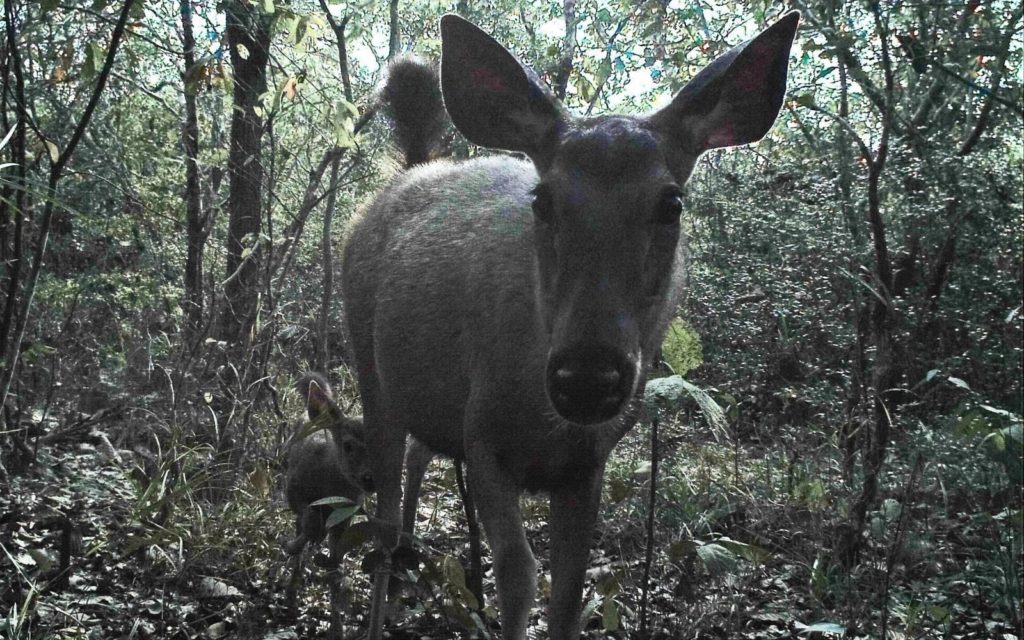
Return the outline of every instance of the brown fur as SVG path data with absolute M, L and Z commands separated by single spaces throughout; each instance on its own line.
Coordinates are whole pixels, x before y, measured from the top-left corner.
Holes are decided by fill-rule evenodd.
M 536 564 L 525 535 L 518 500 L 523 490 L 550 494 L 551 599 L 548 608 L 548 633 L 553 640 L 577 639 L 584 577 L 606 461 L 614 445 L 637 420 L 635 401 L 685 286 L 686 252 L 678 218 L 682 189 L 700 154 L 712 147 L 749 143 L 764 135 L 782 103 L 789 48 L 797 25 L 794 14 L 708 65 L 665 109 L 645 117 L 607 116 L 581 121 L 572 120 L 532 72 L 483 32 L 455 15 L 442 18 L 442 89 L 447 110 L 456 126 L 472 143 L 525 153 L 530 162 L 504 156 L 425 164 L 407 171 L 382 192 L 352 227 L 344 251 L 343 291 L 378 490 L 378 517 L 398 526 L 402 459 L 408 432 L 434 452 L 466 461 L 469 481 L 493 555 L 504 640 L 523 640 L 535 590 Z M 369 638 L 381 638 L 388 567 L 375 576 Z

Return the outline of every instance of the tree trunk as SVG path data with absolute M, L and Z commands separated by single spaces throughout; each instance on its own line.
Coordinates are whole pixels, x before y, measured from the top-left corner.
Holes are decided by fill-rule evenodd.
M 264 119 L 254 110 L 266 88 L 266 74 L 270 37 L 270 19 L 242 0 L 233 0 L 226 5 L 226 29 L 234 78 L 233 103 L 228 171 L 229 176 L 227 253 L 224 304 L 220 321 L 220 338 L 231 345 L 238 345 L 248 337 L 256 316 L 259 285 L 257 255 L 254 249 L 260 233 L 263 169 L 260 152 Z
M 194 332 L 202 325 L 203 307 L 203 254 L 206 237 L 204 233 L 205 225 L 201 203 L 201 186 L 198 159 L 198 123 L 196 106 L 195 57 L 195 42 L 193 32 L 191 0 L 180 0 L 180 9 L 183 37 L 185 120 L 182 134 L 186 160 L 186 183 L 185 188 L 187 252 L 184 279 L 184 309 L 189 330 Z
M 876 505 L 879 482 L 890 439 L 890 427 L 893 419 L 891 406 L 886 397 L 896 384 L 898 377 L 895 365 L 892 304 L 893 270 L 881 205 L 880 182 L 888 158 L 889 140 L 893 127 L 894 81 L 888 47 L 889 32 L 882 19 L 878 5 L 872 5 L 876 30 L 881 42 L 881 60 L 885 77 L 884 101 L 881 110 L 881 134 L 874 157 L 867 157 L 869 168 L 867 191 L 867 221 L 874 251 L 874 278 L 875 298 L 871 300 L 870 315 L 870 337 L 875 349 L 871 378 L 873 413 L 863 452 L 861 493 L 852 502 L 846 523 L 840 525 L 836 551 L 842 567 L 849 569 L 858 563 L 868 511 Z
M 318 329 L 319 347 L 317 351 L 317 370 L 326 370 L 330 357 L 329 340 L 330 316 L 331 302 L 333 298 L 333 279 L 334 265 L 332 239 L 333 221 L 335 208 L 341 158 L 338 156 L 333 159 L 331 167 L 331 175 L 329 185 L 330 190 L 325 204 L 321 250 L 323 272 L 322 287 L 318 323 Z

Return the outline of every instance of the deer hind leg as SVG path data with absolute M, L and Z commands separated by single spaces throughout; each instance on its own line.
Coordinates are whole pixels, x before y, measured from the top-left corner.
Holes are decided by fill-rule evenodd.
M 479 448 L 467 450 L 467 462 L 470 490 L 476 501 L 479 514 L 492 554 L 498 594 L 503 640 L 525 640 L 529 613 L 535 601 L 536 581 L 536 563 L 525 534 L 519 503 L 519 492 L 512 478 L 503 472 L 493 456 Z
M 414 531 L 418 500 L 423 480 L 428 467 L 435 454 L 425 445 L 413 438 L 409 442 L 405 457 L 405 473 L 406 477 L 402 503 L 403 507 L 402 533 L 411 536 Z
M 580 633 L 583 585 L 591 547 L 594 527 L 599 506 L 603 472 L 597 469 L 591 476 L 574 485 L 552 492 L 550 501 L 551 515 L 549 520 L 551 560 L 552 588 L 548 611 L 549 639 L 554 640 L 578 640 Z

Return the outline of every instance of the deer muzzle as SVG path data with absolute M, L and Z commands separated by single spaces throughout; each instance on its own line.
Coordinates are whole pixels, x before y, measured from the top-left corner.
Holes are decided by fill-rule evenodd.
M 621 351 L 601 343 L 580 343 L 552 353 L 548 360 L 546 383 L 549 398 L 556 412 L 567 421 L 583 425 L 604 422 L 614 418 L 621 412 L 631 397 L 636 377 L 636 363 Z

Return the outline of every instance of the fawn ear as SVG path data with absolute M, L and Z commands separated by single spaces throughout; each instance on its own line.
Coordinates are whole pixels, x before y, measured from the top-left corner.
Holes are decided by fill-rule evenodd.
M 544 164 L 559 133 L 566 124 L 566 118 L 560 104 L 532 71 L 525 67 L 505 48 L 473 24 L 454 14 L 441 17 L 442 52 L 441 63 L 441 85 L 446 108 L 458 130 L 473 143 L 487 147 L 524 152 L 537 163 Z
M 701 71 L 676 95 L 668 106 L 647 118 L 655 127 L 686 147 L 688 151 L 698 155 L 709 149 L 747 144 L 762 139 L 774 122 L 784 99 L 790 48 L 796 32 L 800 14 L 794 11 L 787 14 L 751 40 L 734 48 L 717 58 Z
M 301 384 L 305 388 L 307 415 L 309 420 L 312 422 L 336 411 L 336 405 L 334 401 L 330 387 L 325 381 L 318 377 L 310 377 Z

